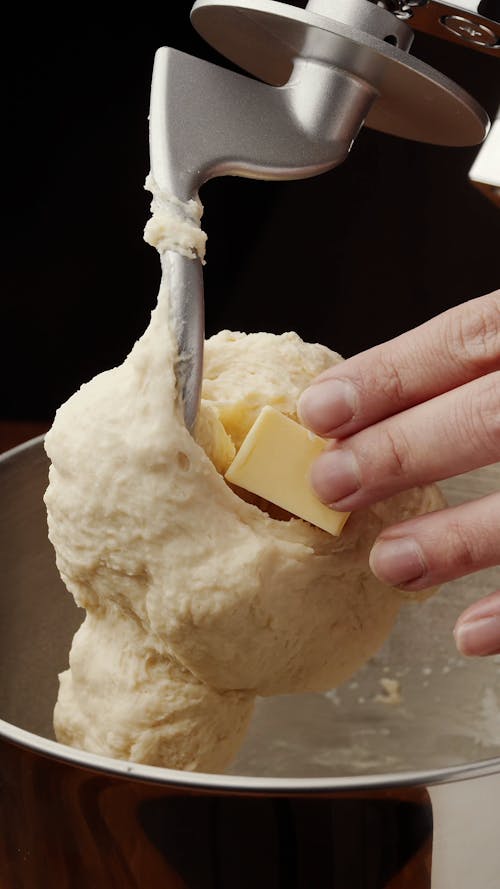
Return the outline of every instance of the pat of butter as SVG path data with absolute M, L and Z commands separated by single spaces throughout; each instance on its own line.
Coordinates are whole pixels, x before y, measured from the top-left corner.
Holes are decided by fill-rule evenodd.
M 312 462 L 325 448 L 326 442 L 299 424 L 268 405 L 263 408 L 244 440 L 235 458 L 225 473 L 225 478 L 230 482 L 263 498 L 335 536 L 340 534 L 350 513 L 333 511 L 320 501 L 313 492 L 309 479 Z

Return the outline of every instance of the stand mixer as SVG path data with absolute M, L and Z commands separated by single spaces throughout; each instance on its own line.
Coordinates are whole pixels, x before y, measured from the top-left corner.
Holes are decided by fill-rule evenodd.
M 438 25 L 444 38 L 464 42 L 490 54 L 500 52 L 500 24 L 471 12 L 472 0 L 462 0 L 468 17 L 454 14 L 463 10 L 456 5 L 417 1 L 389 0 L 378 5 L 370 0 L 310 0 L 305 10 L 270 0 L 196 0 L 191 13 L 192 24 L 211 45 L 259 80 L 238 74 L 166 47 L 157 51 L 153 72 L 150 114 L 150 151 L 152 176 L 162 196 L 185 202 L 197 197 L 201 185 L 216 176 L 233 175 L 269 180 L 309 178 L 338 166 L 346 157 L 363 124 L 396 136 L 440 145 L 467 146 L 480 143 L 488 133 L 489 118 L 476 101 L 448 78 L 409 54 L 414 33 L 405 20 L 431 31 Z M 177 379 L 183 402 L 186 427 L 193 429 L 200 399 L 204 333 L 203 283 L 201 262 L 168 250 L 163 257 L 163 271 L 169 284 L 172 321 L 178 344 Z
M 242 889 L 318 889 L 322 887 L 380 889 L 493 889 L 498 886 L 500 802 L 500 663 L 489 658 L 465 662 L 457 657 L 450 631 L 458 610 L 500 585 L 498 567 L 477 579 L 465 578 L 417 611 L 409 607 L 388 648 L 348 688 L 322 696 L 264 700 L 245 747 L 229 775 L 199 775 L 102 757 L 55 743 L 51 728 L 58 672 L 66 666 L 70 639 L 82 619 L 56 571 L 42 498 L 47 482 L 47 462 L 41 439 L 0 459 L 0 550 L 2 557 L 0 612 L 0 885 L 36 889 L 47 886 L 116 887 L 122 889 L 238 887 Z M 160 50 L 156 62 L 151 114 L 151 163 L 160 188 L 182 201 L 193 198 L 206 179 L 228 173 L 278 179 L 314 175 L 342 163 L 364 119 L 370 127 L 392 108 L 381 89 L 396 83 L 390 99 L 400 134 L 419 123 L 421 137 L 455 143 L 480 141 L 489 127 L 484 113 L 459 88 L 410 57 L 402 45 L 418 16 L 444 3 L 395 10 L 414 15 L 405 22 L 396 13 L 368 2 L 332 3 L 330 17 L 280 4 L 266 4 L 279 19 L 239 6 L 203 3 L 198 8 L 218 15 L 213 38 L 223 37 L 223 16 L 238 25 L 232 32 L 260 65 L 280 64 L 276 81 L 257 82 L 171 50 Z M 169 252 L 165 258 L 182 358 L 178 374 L 189 426 L 196 414 L 203 343 L 203 285 L 201 261 Z M 446 483 L 451 506 L 487 494 L 500 484 L 499 468 L 489 467 L 463 479 Z M 401 682 L 404 711 L 377 700 L 381 682 L 392 676 Z M 365 11 L 364 27 L 340 20 L 340 8 Z M 322 61 L 326 43 L 338 51 L 336 66 Z M 469 258 L 457 249 L 458 275 Z M 304 16 L 314 18 L 314 31 L 304 27 Z M 274 26 L 290 30 L 279 41 Z M 346 68 L 349 56 L 357 66 L 355 74 Z M 365 244 L 352 244 L 364 260 Z M 426 182 L 427 167 L 416 186 Z M 445 264 L 436 245 L 437 263 Z M 259 52 L 256 33 L 265 45 Z M 383 225 L 381 238 L 392 233 Z M 344 223 L 340 206 L 338 230 Z

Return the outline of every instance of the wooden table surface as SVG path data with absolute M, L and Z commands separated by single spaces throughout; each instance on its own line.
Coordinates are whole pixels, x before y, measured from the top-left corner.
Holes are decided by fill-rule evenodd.
M 50 421 L 12 421 L 0 420 L 0 452 L 5 451 L 29 439 L 45 433 L 50 426 Z

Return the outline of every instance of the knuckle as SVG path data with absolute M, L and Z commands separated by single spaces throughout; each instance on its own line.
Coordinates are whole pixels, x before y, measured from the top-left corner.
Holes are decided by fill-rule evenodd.
M 445 339 L 451 357 L 478 375 L 486 370 L 500 366 L 500 291 L 466 303 L 461 311 L 451 313 Z
M 460 576 L 464 576 L 475 571 L 479 563 L 480 555 L 477 548 L 472 530 L 469 526 L 464 526 L 457 521 L 452 521 L 448 526 L 448 531 L 447 535 L 448 541 L 448 556 L 450 563 L 454 565 L 455 569 L 459 572 Z
M 409 445 L 406 437 L 401 428 L 391 424 L 385 431 L 385 449 L 388 456 L 390 474 L 397 477 L 402 477 L 410 476 L 411 472 L 411 454 Z
M 405 394 L 405 384 L 400 371 L 396 365 L 384 358 L 379 358 L 375 383 L 376 391 L 382 394 L 387 401 L 392 405 L 398 405 L 404 400 Z
M 481 378 L 479 385 L 480 391 L 478 397 L 473 398 L 473 415 L 476 434 L 483 448 L 485 444 L 494 460 L 500 458 L 500 370 Z

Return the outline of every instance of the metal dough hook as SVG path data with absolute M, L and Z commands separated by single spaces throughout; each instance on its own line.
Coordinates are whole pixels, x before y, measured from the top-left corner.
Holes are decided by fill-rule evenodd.
M 363 123 L 384 132 L 434 144 L 471 145 L 483 141 L 490 123 L 483 109 L 455 83 L 408 54 L 413 37 L 411 29 L 391 13 L 366 0 L 312 0 L 304 10 L 269 0 L 197 0 L 190 15 L 193 23 L 202 36 L 234 62 L 265 82 L 260 82 L 166 47 L 156 53 L 151 92 L 150 125 L 151 172 L 159 188 L 183 201 L 195 198 L 202 184 L 216 176 L 235 175 L 259 179 L 284 180 L 311 177 L 335 167 L 345 159 Z M 176 372 L 183 401 L 186 426 L 192 431 L 200 400 L 204 335 L 203 281 L 200 262 L 169 251 L 164 258 L 164 272 L 169 277 L 172 313 L 180 357 Z

